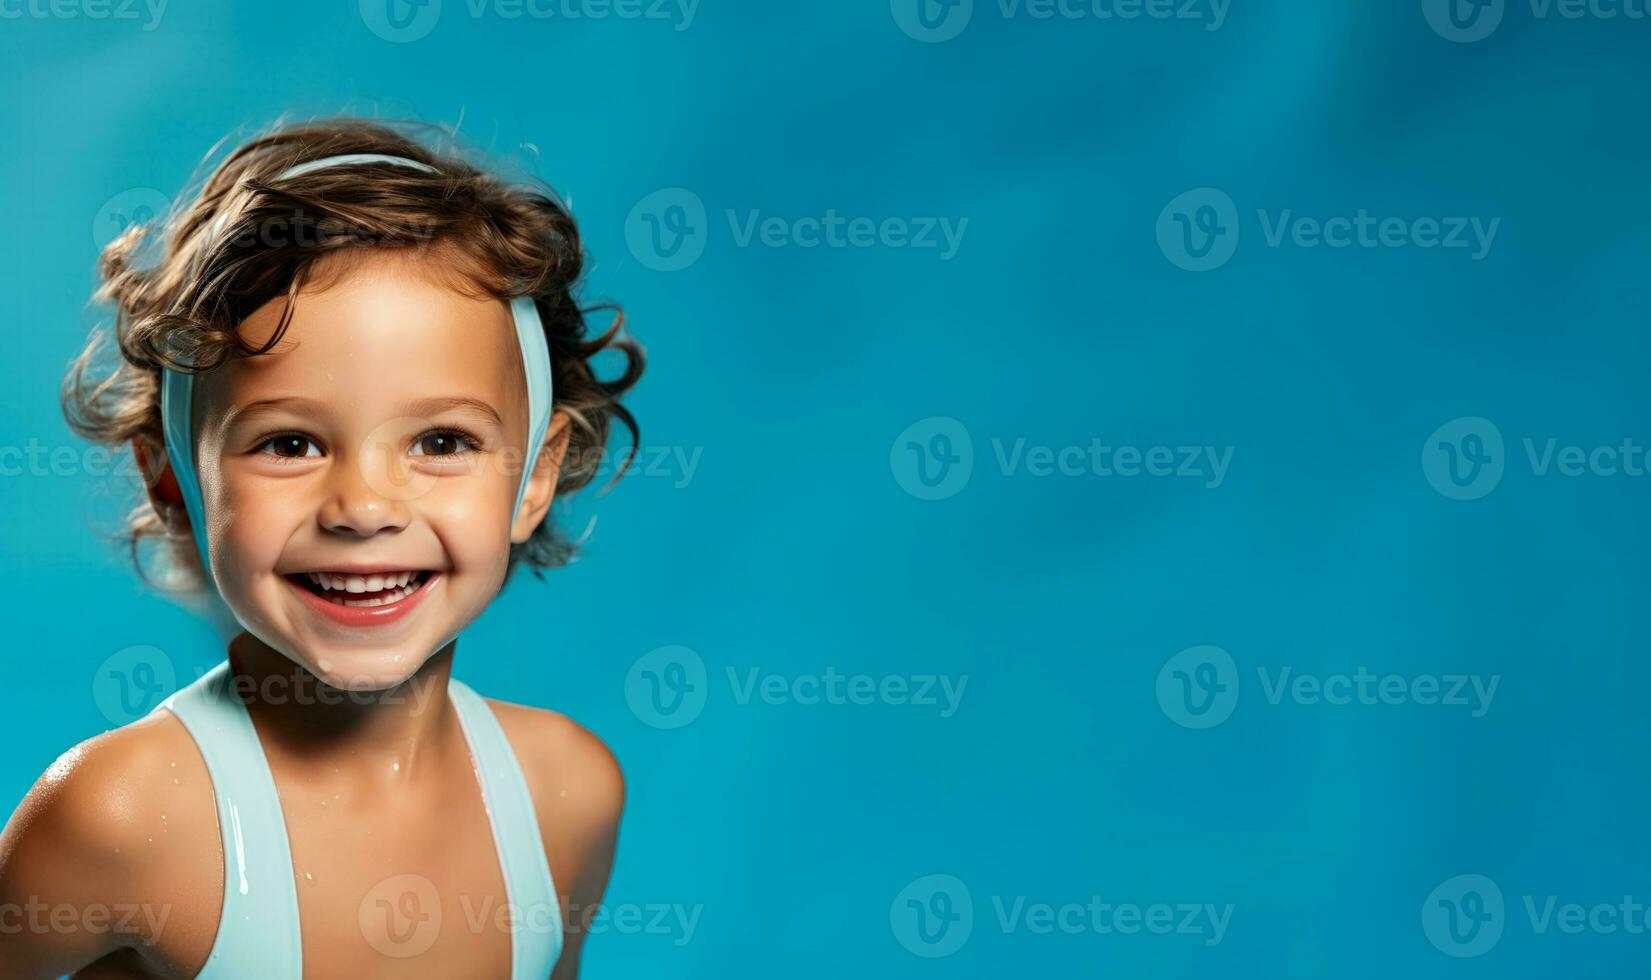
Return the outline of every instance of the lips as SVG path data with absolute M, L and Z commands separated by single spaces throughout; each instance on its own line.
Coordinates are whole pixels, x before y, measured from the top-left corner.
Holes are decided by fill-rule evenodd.
M 410 613 L 441 581 L 442 575 L 437 571 L 378 569 L 374 570 L 322 570 L 285 575 L 284 579 L 311 611 L 339 625 L 358 627 L 380 626 L 398 620 Z

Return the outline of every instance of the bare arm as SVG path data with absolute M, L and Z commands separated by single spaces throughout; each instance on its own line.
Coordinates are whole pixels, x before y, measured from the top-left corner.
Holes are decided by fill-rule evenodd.
M 143 720 L 84 742 L 54 763 L 28 793 L 0 835 L 0 976 L 9 980 L 52 980 L 102 960 L 131 969 L 141 965 L 166 975 L 194 976 L 204 963 L 212 942 L 222 890 L 223 868 L 209 778 L 189 736 L 177 719 L 164 715 Z
M 9 820 L 0 839 L 0 975 L 15 980 L 50 980 L 68 974 L 122 948 L 142 941 L 143 917 L 134 896 L 127 893 L 133 849 L 131 825 L 123 818 L 133 807 L 119 778 L 109 771 L 120 748 L 103 735 L 66 753 L 41 776 Z
M 568 738 L 562 767 L 568 795 L 558 801 L 567 804 L 556 818 L 562 822 L 553 832 L 559 837 L 557 850 L 564 855 L 566 882 L 558 880 L 559 890 L 563 892 L 564 946 L 551 980 L 577 980 L 584 943 L 590 923 L 605 894 L 616 850 L 618 831 L 625 800 L 625 786 L 622 771 L 609 750 L 599 739 L 580 728 Z
M 529 782 L 541 834 L 557 892 L 563 924 L 563 947 L 551 980 L 575 980 L 592 917 L 597 912 L 608 885 L 626 793 L 623 774 L 616 759 L 600 739 L 567 717 L 556 713 L 497 701 L 491 703 L 511 742 Z

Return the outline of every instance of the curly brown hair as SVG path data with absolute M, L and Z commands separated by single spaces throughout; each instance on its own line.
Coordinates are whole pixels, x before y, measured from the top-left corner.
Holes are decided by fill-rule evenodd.
M 530 295 L 538 306 L 553 364 L 554 409 L 570 416 L 567 452 L 555 486 L 558 498 L 588 485 L 604 460 L 611 422 L 619 420 L 632 441 L 614 479 L 630 464 L 638 435 L 636 419 L 620 401 L 643 371 L 643 349 L 623 331 L 623 312 L 611 303 L 583 308 L 576 299 L 585 260 L 574 218 L 552 193 L 502 179 L 463 160 L 451 137 L 431 125 L 341 117 L 273 127 L 236 148 L 162 221 L 133 226 L 106 247 L 98 260 L 102 281 L 93 298 L 116 307 L 113 326 L 97 328 L 63 380 L 61 402 L 70 427 L 87 439 L 117 448 L 140 442 L 154 460 L 163 444 L 160 398 L 161 369 L 202 372 L 236 358 L 258 356 L 273 348 L 289 326 L 294 299 L 312 280 L 312 266 L 328 258 L 328 272 L 345 269 L 368 248 L 425 249 L 438 254 L 460 290 L 501 300 Z M 165 542 L 171 588 L 199 588 L 206 582 L 182 512 L 159 513 L 147 495 L 126 517 L 121 535 L 140 574 L 147 579 L 139 549 L 146 538 Z M 541 579 L 543 570 L 568 563 L 577 548 L 547 517 L 528 541 L 511 547 L 510 570 L 525 562 Z M 276 182 L 277 175 L 300 163 L 342 154 L 387 154 L 425 163 L 434 174 L 382 163 L 325 167 Z M 274 333 L 263 346 L 251 346 L 238 332 L 239 323 L 263 305 L 283 295 L 288 305 Z M 614 380 L 599 380 L 592 360 L 610 349 L 623 355 L 624 368 Z M 612 312 L 613 324 L 596 336 L 587 336 L 587 313 Z M 97 366 L 111 333 L 120 356 L 112 370 Z M 140 266 L 138 255 L 147 246 L 160 248 L 158 261 Z M 145 466 L 145 478 L 153 482 L 161 468 Z

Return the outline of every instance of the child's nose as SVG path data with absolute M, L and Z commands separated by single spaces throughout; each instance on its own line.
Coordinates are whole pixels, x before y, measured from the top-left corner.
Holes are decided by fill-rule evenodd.
M 369 460 L 351 460 L 330 469 L 328 491 L 319 514 L 321 525 L 329 531 L 365 536 L 405 527 L 409 519 L 406 488 L 397 473 L 387 470 L 369 471 Z

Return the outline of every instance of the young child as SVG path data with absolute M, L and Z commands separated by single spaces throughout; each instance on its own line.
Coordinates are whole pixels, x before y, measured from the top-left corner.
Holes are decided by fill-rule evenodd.
M 573 547 L 547 520 L 553 500 L 590 482 L 615 418 L 636 437 L 635 419 L 618 401 L 642 373 L 642 351 L 614 327 L 591 338 L 573 294 L 583 263 L 575 221 L 551 196 L 501 180 L 384 125 L 345 119 L 279 129 L 238 147 L 169 223 L 160 260 L 140 269 L 135 256 L 149 228 L 134 228 L 104 252 L 102 298 L 117 305 L 118 368 L 94 378 L 95 338 L 65 381 L 65 408 L 78 432 L 110 445 L 131 444 L 149 482 L 149 499 L 132 515 L 131 541 L 159 536 L 173 581 L 183 575 L 239 624 L 223 663 L 137 722 L 79 744 L 47 769 L 0 835 L 0 908 L 32 910 L 0 930 L 0 977 L 16 980 L 62 976 L 265 980 L 576 977 L 585 917 L 605 891 L 625 795 L 621 771 L 600 739 L 556 713 L 481 698 L 451 675 L 458 635 L 493 599 L 520 562 L 539 571 L 566 562 Z M 601 350 L 619 350 L 626 368 L 616 381 L 598 381 L 590 362 Z M 545 653 L 512 653 L 526 670 Z

